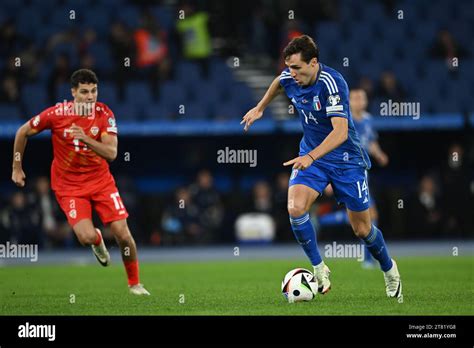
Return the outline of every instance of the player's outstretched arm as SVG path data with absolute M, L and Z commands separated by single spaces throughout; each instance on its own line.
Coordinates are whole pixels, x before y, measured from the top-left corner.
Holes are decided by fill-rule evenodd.
M 12 180 L 16 185 L 20 187 L 25 187 L 25 182 L 26 176 L 22 168 L 22 162 L 27 142 L 28 137 L 38 133 L 39 132 L 31 128 L 29 122 L 25 122 L 17 131 L 15 136 L 13 153 L 12 174 Z
M 282 88 L 280 82 L 280 78 L 278 75 L 274 80 L 269 87 L 263 98 L 261 100 L 257 105 L 257 106 L 248 111 L 246 115 L 242 119 L 241 124 L 245 123 L 244 130 L 247 131 L 250 126 L 257 120 L 261 118 L 265 109 L 277 95 L 281 92 Z

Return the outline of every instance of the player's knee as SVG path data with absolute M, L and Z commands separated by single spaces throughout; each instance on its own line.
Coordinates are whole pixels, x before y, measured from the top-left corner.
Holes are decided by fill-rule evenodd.
M 86 246 L 91 245 L 95 243 L 97 239 L 97 235 L 94 230 L 90 230 L 92 231 L 85 231 L 77 233 L 76 234 L 79 241 L 81 245 Z
M 366 222 L 356 222 L 358 223 L 353 223 L 352 226 L 354 233 L 358 238 L 365 238 L 370 232 L 371 228 L 371 224 Z
M 122 225 L 115 226 L 112 228 L 112 232 L 118 244 L 125 244 L 129 243 L 132 239 L 132 237 L 129 229 L 127 225 L 125 224 L 120 224 Z
M 288 212 L 291 218 L 292 217 L 299 217 L 305 214 L 307 211 L 308 210 L 304 204 L 296 203 L 292 204 L 288 204 Z

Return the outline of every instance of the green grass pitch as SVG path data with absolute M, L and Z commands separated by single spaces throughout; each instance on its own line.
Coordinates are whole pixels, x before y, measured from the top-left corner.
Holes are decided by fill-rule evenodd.
M 403 303 L 385 296 L 383 276 L 379 269 L 363 270 L 355 260 L 331 259 L 325 260 L 331 269 L 332 290 L 326 295 L 317 295 L 312 302 L 288 304 L 280 292 L 280 283 L 286 272 L 293 268 L 310 266 L 306 260 L 229 261 L 184 263 L 141 263 L 141 279 L 151 293 L 152 297 L 138 297 L 128 294 L 123 266 L 117 259 L 111 267 L 105 268 L 98 265 L 16 266 L 0 267 L 0 315 L 7 315 L 473 315 L 473 273 L 474 257 L 413 257 L 397 259 L 403 282 Z

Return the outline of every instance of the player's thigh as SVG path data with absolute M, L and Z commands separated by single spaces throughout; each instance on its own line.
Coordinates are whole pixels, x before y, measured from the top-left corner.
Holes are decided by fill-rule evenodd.
M 58 203 L 65 214 L 67 218 L 69 225 L 74 228 L 77 223 L 85 219 L 91 220 L 92 216 L 91 203 L 89 199 L 85 197 L 73 197 L 56 193 L 56 196 Z
M 305 170 L 297 170 L 293 169 L 289 180 L 288 201 L 288 211 L 291 216 L 295 217 L 300 216 L 306 213 L 317 198 L 328 184 L 327 178 L 324 172 L 315 166 L 311 166 Z
M 360 238 L 365 238 L 370 232 L 372 224 L 371 219 L 370 210 L 368 209 L 361 211 L 354 211 L 347 209 L 348 218 L 355 235 Z
M 128 213 L 124 205 L 117 188 L 113 182 L 106 185 L 91 196 L 91 198 L 94 210 L 96 211 L 103 224 L 107 225 L 114 221 L 122 220 L 128 218 Z
M 330 180 L 334 191 L 334 195 L 338 204 L 344 204 L 346 208 L 354 212 L 361 212 L 369 209 L 370 205 L 370 197 L 366 177 L 366 171 L 362 168 L 352 168 L 350 169 L 336 169 L 331 171 Z

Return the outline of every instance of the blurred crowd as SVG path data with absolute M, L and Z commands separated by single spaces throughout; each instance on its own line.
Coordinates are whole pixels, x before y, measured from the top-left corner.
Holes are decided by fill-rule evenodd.
M 123 1 L 123 14 L 117 7 L 117 16 L 110 15 L 110 22 L 89 23 L 84 17 L 82 25 L 66 25 L 50 23 L 52 30 L 46 30 L 41 38 L 17 26 L 25 24 L 7 15 L 0 18 L 0 39 L 2 43 L 0 50 L 0 105 L 22 105 L 21 113 L 23 118 L 29 117 L 40 108 L 56 103 L 65 94 L 59 93 L 68 82 L 72 71 L 80 67 L 95 69 L 101 81 L 113 82 L 117 92 L 103 94 L 111 102 L 128 102 L 125 87 L 134 81 L 146 82 L 154 101 L 160 99 L 160 86 L 167 81 L 176 81 L 182 71 L 176 69 L 182 61 L 189 62 L 199 67 L 199 76 L 207 80 L 215 67 L 211 57 L 243 57 L 246 62 L 255 62 L 256 66 L 276 74 L 284 67 L 281 50 L 293 37 L 306 33 L 313 35 L 315 26 L 334 23 L 339 30 L 346 31 L 359 22 L 350 16 L 352 22 L 343 21 L 344 15 L 354 4 L 328 0 L 262 1 L 243 3 L 231 2 L 224 4 L 220 1 L 170 1 L 165 4 L 161 1 L 143 0 L 134 3 Z M 442 27 L 436 33 L 429 32 L 430 42 L 419 42 L 427 48 L 419 57 L 407 56 L 401 61 L 408 69 L 405 75 L 393 70 L 397 57 L 391 55 L 392 69 L 383 58 L 370 60 L 371 51 L 361 47 L 360 53 L 366 61 L 343 73 L 352 87 L 359 86 L 365 89 L 374 105 L 381 99 L 399 101 L 420 98 L 419 91 L 414 91 L 410 82 L 419 76 L 419 60 L 444 61 L 453 75 L 458 74 L 452 59 L 463 60 L 471 58 L 472 52 L 458 41 L 449 29 Z M 322 59 L 325 63 L 339 67 L 343 56 L 352 57 L 353 53 L 347 52 L 341 57 L 342 52 L 332 53 L 334 49 L 344 47 L 344 43 L 331 43 L 323 29 L 320 36 L 316 28 L 316 41 L 321 44 Z M 47 93 L 46 98 L 33 103 L 23 88 L 30 83 L 41 83 Z M 383 16 L 391 17 L 396 9 L 396 1 L 379 4 L 358 5 L 358 10 L 381 9 Z M 437 74 L 438 64 L 428 64 L 421 67 L 427 80 Z M 428 112 L 438 112 L 442 105 L 436 104 L 436 97 L 424 104 Z M 448 94 L 457 80 L 449 80 Z M 134 13 L 138 13 L 135 21 L 126 19 Z M 452 103 L 446 109 L 462 105 Z M 376 27 L 377 19 L 369 18 L 375 22 L 369 24 Z M 406 40 L 407 33 L 400 40 Z M 463 86 L 470 83 L 463 80 Z M 57 5 L 65 5 L 59 0 Z M 405 54 L 412 53 L 409 48 Z
M 119 176 L 117 182 L 123 200 L 130 214 L 129 225 L 140 244 L 159 246 L 196 245 L 236 242 L 282 242 L 294 240 L 288 221 L 287 198 L 289 172 L 281 172 L 268 179 L 256 179 L 247 190 L 222 191 L 215 186 L 213 173 L 206 168 L 198 172 L 194 180 L 162 195 L 148 195 L 137 190 L 130 178 Z M 469 181 L 469 170 L 464 147 L 454 142 L 450 147 L 441 168 L 421 173 L 417 184 L 401 195 L 403 202 L 394 197 L 388 206 L 399 207 L 391 210 L 383 207 L 378 223 L 382 226 L 402 221 L 403 230 L 391 236 L 397 238 L 457 238 L 467 235 L 474 229 L 471 209 L 474 205 L 474 181 Z M 35 243 L 44 248 L 71 248 L 79 245 L 71 230 L 50 189 L 48 177 L 40 177 L 35 180 L 31 191 L 14 191 L 5 203 L 0 206 L 0 242 L 13 241 L 20 243 Z M 349 232 L 347 222 L 338 212 L 343 212 L 344 208 L 336 204 L 330 185 L 311 209 L 313 221 L 318 227 L 322 238 L 329 236 L 348 237 L 352 234 L 340 233 L 344 229 Z M 371 182 L 371 195 L 377 201 L 390 199 L 380 193 L 385 190 Z M 105 227 L 104 235 L 107 240 L 112 238 Z M 101 227 L 100 221 L 94 215 L 94 222 Z

